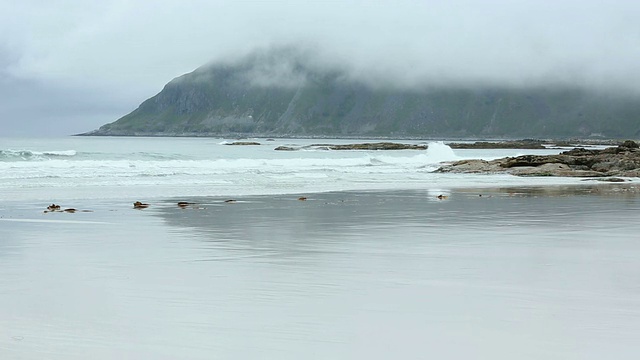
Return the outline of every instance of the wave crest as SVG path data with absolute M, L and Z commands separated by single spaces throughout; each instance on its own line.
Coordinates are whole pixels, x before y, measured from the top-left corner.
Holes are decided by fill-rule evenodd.
M 74 150 L 65 150 L 59 151 L 55 150 L 47 151 L 41 151 L 43 152 L 28 150 L 19 150 L 8 149 L 4 150 L 0 150 L 0 161 L 21 161 L 42 160 L 46 160 L 54 158 L 60 158 L 71 157 L 76 156 L 77 152 Z

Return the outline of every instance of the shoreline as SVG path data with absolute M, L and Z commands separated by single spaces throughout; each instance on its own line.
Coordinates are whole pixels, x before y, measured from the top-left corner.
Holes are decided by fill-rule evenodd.
M 253 192 L 241 193 L 232 191 L 203 194 L 201 190 L 195 189 L 178 193 L 174 191 L 170 193 L 160 193 L 155 189 L 144 187 L 128 189 L 120 195 L 111 194 L 112 189 L 106 190 L 109 196 L 103 196 L 105 189 L 89 188 L 78 191 L 63 189 L 62 195 L 45 195 L 45 193 L 55 193 L 55 191 L 49 190 L 28 194 L 23 193 L 19 198 L 4 194 L 4 206 L 0 206 L 0 211 L 8 204 L 42 204 L 46 207 L 52 203 L 132 203 L 138 201 L 162 201 L 166 199 L 213 198 L 284 197 L 296 197 L 332 193 L 382 193 L 417 192 L 489 192 L 524 189 L 547 189 L 551 192 L 566 192 L 570 194 L 589 193 L 589 189 L 593 193 L 607 194 L 628 193 L 636 194 L 640 193 L 640 182 L 635 178 L 627 179 L 623 182 L 611 182 L 596 178 L 579 179 L 575 178 L 549 177 L 539 177 L 540 182 L 521 184 L 506 183 L 502 184 L 495 181 L 471 185 L 467 183 L 454 185 L 432 184 L 428 186 L 418 183 L 400 188 L 396 187 L 390 188 L 382 184 L 378 187 L 335 189 L 293 189 L 286 191 L 282 189 L 271 192 Z M 514 176 L 497 174 L 469 174 L 465 176 L 472 176 L 489 180 L 494 176 Z M 542 183 L 547 180 L 559 180 L 549 183 Z M 524 176 L 525 181 L 532 179 Z
M 88 352 L 97 359 L 157 357 L 159 349 L 167 358 L 306 358 L 310 348 L 326 358 L 380 358 L 380 349 L 371 349 L 371 344 L 380 344 L 386 358 L 397 356 L 396 348 L 409 348 L 408 357 L 417 352 L 451 354 L 450 344 L 483 336 L 483 357 L 514 357 L 504 344 L 516 344 L 525 358 L 549 358 L 560 353 L 573 353 L 576 358 L 605 357 L 613 353 L 633 356 L 637 347 L 639 290 L 636 284 L 640 199 L 628 184 L 588 184 L 580 186 L 518 186 L 482 188 L 346 191 L 288 195 L 248 195 L 232 199 L 222 196 L 166 197 L 148 202 L 150 207 L 136 210 L 128 197 L 59 205 L 95 210 L 87 213 L 42 213 L 50 203 L 24 201 L 0 202 L 0 218 L 9 211 L 13 219 L 0 220 L 1 270 L 0 319 L 4 332 L 0 346 L 9 358 L 85 359 Z M 473 358 L 479 351 L 462 346 L 453 358 Z M 415 338 L 397 331 L 409 328 Z M 180 208 L 178 201 L 197 202 Z M 72 344 L 85 344 L 78 352 Z
M 232 139 L 237 140 L 254 138 L 259 139 L 326 139 L 347 140 L 351 139 L 356 140 L 401 140 L 424 141 L 436 141 L 495 142 L 518 142 L 526 140 L 532 140 L 546 142 L 576 142 L 586 145 L 618 145 L 629 138 L 587 138 L 565 137 L 536 137 L 532 138 L 512 137 L 454 137 L 406 135 L 389 136 L 373 135 L 368 136 L 364 135 L 280 135 L 258 134 L 220 134 L 208 133 L 198 134 L 194 133 L 182 134 L 120 134 L 116 135 L 108 134 L 94 134 L 88 133 L 72 134 L 66 135 L 72 137 L 108 137 L 173 138 L 209 138 Z
M 57 216 L 63 216 L 64 221 L 73 222 L 77 219 L 103 217 L 99 214 L 133 211 L 137 214 L 172 208 L 183 210 L 202 210 L 201 206 L 210 207 L 233 206 L 250 203 L 267 203 L 271 201 L 291 201 L 291 204 L 304 204 L 331 203 L 335 199 L 344 199 L 367 196 L 395 198 L 414 197 L 423 201 L 447 203 L 454 201 L 463 201 L 476 197 L 540 197 L 603 196 L 612 198 L 623 197 L 640 197 L 640 183 L 585 183 L 579 184 L 480 186 L 468 187 L 387 189 L 380 189 L 282 193 L 274 194 L 250 194 L 226 196 L 213 195 L 160 196 L 153 198 L 135 198 L 131 197 L 94 199 L 84 198 L 69 199 L 61 201 L 56 199 L 44 200 L 9 200 L 4 202 L 0 208 L 0 221 L 9 221 L 20 222 L 27 217 L 39 216 L 32 221 L 43 222 L 62 220 Z M 60 205 L 62 211 L 47 211 L 47 206 L 53 203 Z M 137 201 L 149 204 L 149 208 L 135 209 L 133 204 Z M 72 212 L 63 212 L 67 207 L 77 210 Z M 188 202 L 187 206 L 178 206 L 178 202 Z

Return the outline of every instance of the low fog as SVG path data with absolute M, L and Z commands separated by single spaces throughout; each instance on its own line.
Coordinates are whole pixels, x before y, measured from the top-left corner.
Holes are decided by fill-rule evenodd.
M 636 96 L 640 95 L 640 26 L 637 21 L 640 3 L 635 1 L 563 1 L 559 2 L 526 0 L 502 1 L 370 1 L 293 3 L 285 1 L 254 2 L 192 1 L 124 1 L 82 2 L 62 1 L 11 1 L 0 3 L 0 135 L 61 135 L 88 131 L 115 120 L 158 92 L 170 80 L 210 62 L 229 62 L 261 49 L 284 46 L 302 49 L 315 66 L 345 68 L 348 77 L 374 85 L 381 84 L 403 87 L 430 86 L 575 86 L 587 89 Z M 283 82 L 299 81 L 284 63 L 280 70 Z M 274 81 L 258 68 L 253 82 Z

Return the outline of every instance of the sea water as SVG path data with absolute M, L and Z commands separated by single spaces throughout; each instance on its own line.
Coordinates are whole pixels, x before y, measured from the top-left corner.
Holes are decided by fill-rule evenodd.
M 1 359 L 405 359 L 635 359 L 640 351 L 636 336 L 640 331 L 640 202 L 632 181 L 622 186 L 556 178 L 520 178 L 502 175 L 460 175 L 431 173 L 440 162 L 474 157 L 491 158 L 524 153 L 556 153 L 561 150 L 452 150 L 442 143 L 430 142 L 428 151 L 329 151 L 312 148 L 289 152 L 273 151 L 279 145 L 302 147 L 315 143 L 355 143 L 363 140 L 259 140 L 260 146 L 228 146 L 229 139 L 143 138 L 68 138 L 39 140 L 2 140 L 0 167 L 0 355 Z M 73 213 L 43 211 L 52 201 L 79 210 Z M 136 199 L 149 203 L 148 209 L 133 209 Z M 177 207 L 177 201 L 189 201 L 188 207 Z
M 470 158 L 495 158 L 526 153 L 545 154 L 559 153 L 559 149 L 537 150 L 453 150 L 441 142 L 403 141 L 408 143 L 429 145 L 429 150 L 371 151 L 331 151 L 307 146 L 316 143 L 342 144 L 368 141 L 364 140 L 339 140 L 277 139 L 273 141 L 256 139 L 261 145 L 228 145 L 234 140 L 203 138 L 144 138 L 69 137 L 54 139 L 0 139 L 0 200 L 43 200 L 55 202 L 70 199 L 130 198 L 132 201 L 158 197 L 196 195 L 249 195 L 372 189 L 443 188 L 475 186 L 552 184 L 579 183 L 579 180 L 556 178 L 521 178 L 501 175 L 473 176 L 432 173 L 442 162 Z M 301 149 L 296 151 L 274 151 L 277 146 L 288 146 Z

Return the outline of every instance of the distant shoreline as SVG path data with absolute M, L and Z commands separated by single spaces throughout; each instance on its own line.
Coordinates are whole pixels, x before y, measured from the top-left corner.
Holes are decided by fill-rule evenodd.
M 312 203 L 322 201 L 324 205 L 327 198 L 345 199 L 367 195 L 387 195 L 392 198 L 398 195 L 402 198 L 407 195 L 418 196 L 425 201 L 445 202 L 450 201 L 463 201 L 475 197 L 534 197 L 543 196 L 556 197 L 579 196 L 640 196 L 640 183 L 631 181 L 621 183 L 601 181 L 594 179 L 584 179 L 581 184 L 516 185 L 468 186 L 444 188 L 365 189 L 317 191 L 251 194 L 207 195 L 157 195 L 153 197 L 89 198 L 85 197 L 65 198 L 60 199 L 53 196 L 49 199 L 35 198 L 27 200 L 9 199 L 0 210 L 0 220 L 20 221 L 26 214 L 48 216 L 62 216 L 70 221 L 75 217 L 94 217 L 90 213 L 99 212 L 104 213 L 123 210 L 152 211 L 159 208 L 186 208 L 178 206 L 178 202 L 188 202 L 187 208 L 196 208 L 200 206 L 236 206 L 243 203 L 251 204 L 256 200 L 271 199 L 281 201 L 290 201 Z M 74 214 L 61 211 L 47 213 L 47 206 L 52 203 L 60 204 L 63 208 L 74 208 L 78 211 Z M 149 204 L 148 208 L 135 209 L 133 203 L 139 201 Z
M 394 136 L 376 136 L 352 135 L 348 136 L 342 135 L 285 135 L 255 134 L 221 134 L 205 133 L 199 134 L 195 133 L 181 134 L 112 134 L 100 134 L 88 132 L 87 133 L 73 134 L 69 136 L 78 137 L 129 137 L 152 138 L 217 138 L 238 140 L 251 138 L 262 139 L 312 139 L 365 140 L 369 139 L 374 140 L 400 140 L 423 141 L 448 141 L 453 142 L 457 141 L 472 142 L 512 142 L 528 140 L 533 140 L 547 143 L 562 142 L 575 142 L 586 145 L 617 145 L 626 140 L 635 140 L 630 138 L 573 138 L 569 137 L 547 138 L 529 138 L 527 139 L 512 137 L 429 137 L 404 135 Z

